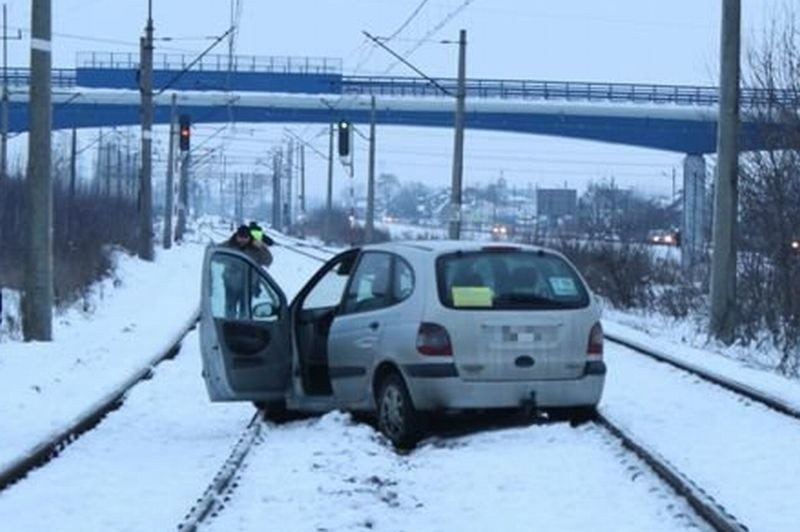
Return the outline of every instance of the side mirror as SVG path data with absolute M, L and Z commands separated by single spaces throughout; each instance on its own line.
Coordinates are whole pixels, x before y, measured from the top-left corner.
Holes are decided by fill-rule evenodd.
M 258 320 L 266 320 L 276 316 L 278 312 L 278 308 L 274 304 L 270 302 L 262 302 L 254 306 L 252 310 L 253 319 Z

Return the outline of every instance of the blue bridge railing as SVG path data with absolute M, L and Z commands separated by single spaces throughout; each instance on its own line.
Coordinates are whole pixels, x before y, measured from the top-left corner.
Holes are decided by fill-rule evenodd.
M 719 101 L 718 88 L 711 86 L 667 85 L 628 83 L 572 82 L 528 80 L 469 79 L 466 88 L 468 98 L 520 100 L 539 100 L 655 104 L 670 104 L 704 106 L 716 105 Z M 232 65 L 236 73 L 293 74 L 306 74 L 310 80 L 315 76 L 335 76 L 342 81 L 329 87 L 348 95 L 371 95 L 407 97 L 430 97 L 449 98 L 456 94 L 456 80 L 452 78 L 436 79 L 436 85 L 424 78 L 377 76 L 341 76 L 342 60 L 326 58 L 235 56 Z M 79 69 L 95 69 L 107 71 L 107 75 L 113 75 L 116 69 L 124 76 L 124 71 L 138 70 L 138 53 L 121 53 L 89 52 L 79 54 Z M 740 97 L 742 107 L 749 108 L 788 104 L 794 106 L 800 103 L 800 92 L 783 89 L 767 90 L 763 89 L 743 88 Z M 192 60 L 191 55 L 167 54 L 156 57 L 154 69 L 174 71 L 184 69 Z M 225 72 L 228 66 L 229 56 L 215 55 L 206 57 L 192 68 L 193 72 Z M 52 83 L 54 88 L 73 88 L 77 86 L 77 71 L 73 69 L 52 69 Z M 8 68 L 7 75 L 11 88 L 27 86 L 29 81 L 29 68 Z M 254 90 L 233 86 L 232 90 Z M 297 92 L 304 92 L 299 84 Z M 327 78 L 321 86 L 329 84 Z M 264 86 L 272 86 L 265 81 Z
M 343 66 L 342 60 L 338 58 L 318 57 L 289 57 L 255 56 L 212 54 L 206 55 L 193 64 L 197 57 L 193 54 L 154 54 L 154 70 L 165 70 L 180 71 L 192 65 L 192 71 L 237 72 L 303 74 L 341 74 Z M 139 52 L 78 52 L 77 57 L 78 68 L 117 69 L 139 69 Z
M 57 88 L 73 88 L 76 84 L 76 70 L 72 69 L 51 69 L 51 75 L 52 85 Z M 16 87 L 28 87 L 30 76 L 30 70 L 27 68 L 19 68 L 13 67 L 7 69 L 6 74 L 9 86 L 13 88 Z
M 466 82 L 467 97 L 536 100 L 559 100 L 572 101 L 701 105 L 716 105 L 719 101 L 718 87 L 707 86 L 667 85 L 626 83 L 572 82 L 527 80 L 473 79 Z M 345 94 L 367 94 L 416 97 L 450 97 L 456 93 L 458 81 L 454 78 L 435 79 L 436 84 L 423 78 L 368 76 L 344 76 L 342 89 Z M 787 90 L 768 90 L 743 88 L 740 97 L 743 106 L 750 107 L 772 103 L 788 103 L 800 101 L 800 95 Z

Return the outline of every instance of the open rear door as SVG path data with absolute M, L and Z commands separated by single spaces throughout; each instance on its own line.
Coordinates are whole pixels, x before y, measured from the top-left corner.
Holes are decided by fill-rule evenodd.
M 243 254 L 229 248 L 211 245 L 207 248 L 203 265 L 200 334 L 204 378 L 211 401 L 269 401 L 283 398 L 289 385 L 291 362 L 290 324 L 288 306 L 285 295 L 266 271 Z

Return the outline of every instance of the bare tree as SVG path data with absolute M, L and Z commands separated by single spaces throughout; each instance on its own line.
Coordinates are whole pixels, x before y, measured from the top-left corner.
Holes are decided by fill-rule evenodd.
M 741 247 L 744 252 L 740 266 L 742 299 L 740 303 L 743 322 L 740 333 L 745 340 L 762 339 L 766 329 L 773 344 L 782 352 L 778 368 L 785 373 L 797 375 L 800 371 L 800 299 L 797 295 L 800 284 L 800 257 L 789 245 L 800 229 L 800 28 L 796 14 L 786 6 L 783 16 L 775 18 L 763 37 L 759 46 L 748 52 L 747 85 L 762 90 L 750 103 L 750 112 L 760 126 L 760 133 L 766 143 L 766 149 L 748 153 L 742 157 L 740 184 Z

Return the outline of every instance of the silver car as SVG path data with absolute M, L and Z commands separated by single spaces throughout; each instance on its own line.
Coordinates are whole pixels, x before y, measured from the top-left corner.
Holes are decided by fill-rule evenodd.
M 206 385 L 212 401 L 244 400 L 264 405 L 267 415 L 278 416 L 285 409 L 313 412 L 341 409 L 376 413 L 379 429 L 398 447 L 413 446 L 422 434 L 425 413 L 448 410 L 521 407 L 566 412 L 577 417 L 591 416 L 601 397 L 605 376 L 600 309 L 584 280 L 563 256 L 550 250 L 529 246 L 458 241 L 388 243 L 349 249 L 326 262 L 289 304 L 277 283 L 246 256 L 230 248 L 210 246 L 206 253 L 203 270 L 200 336 Z

